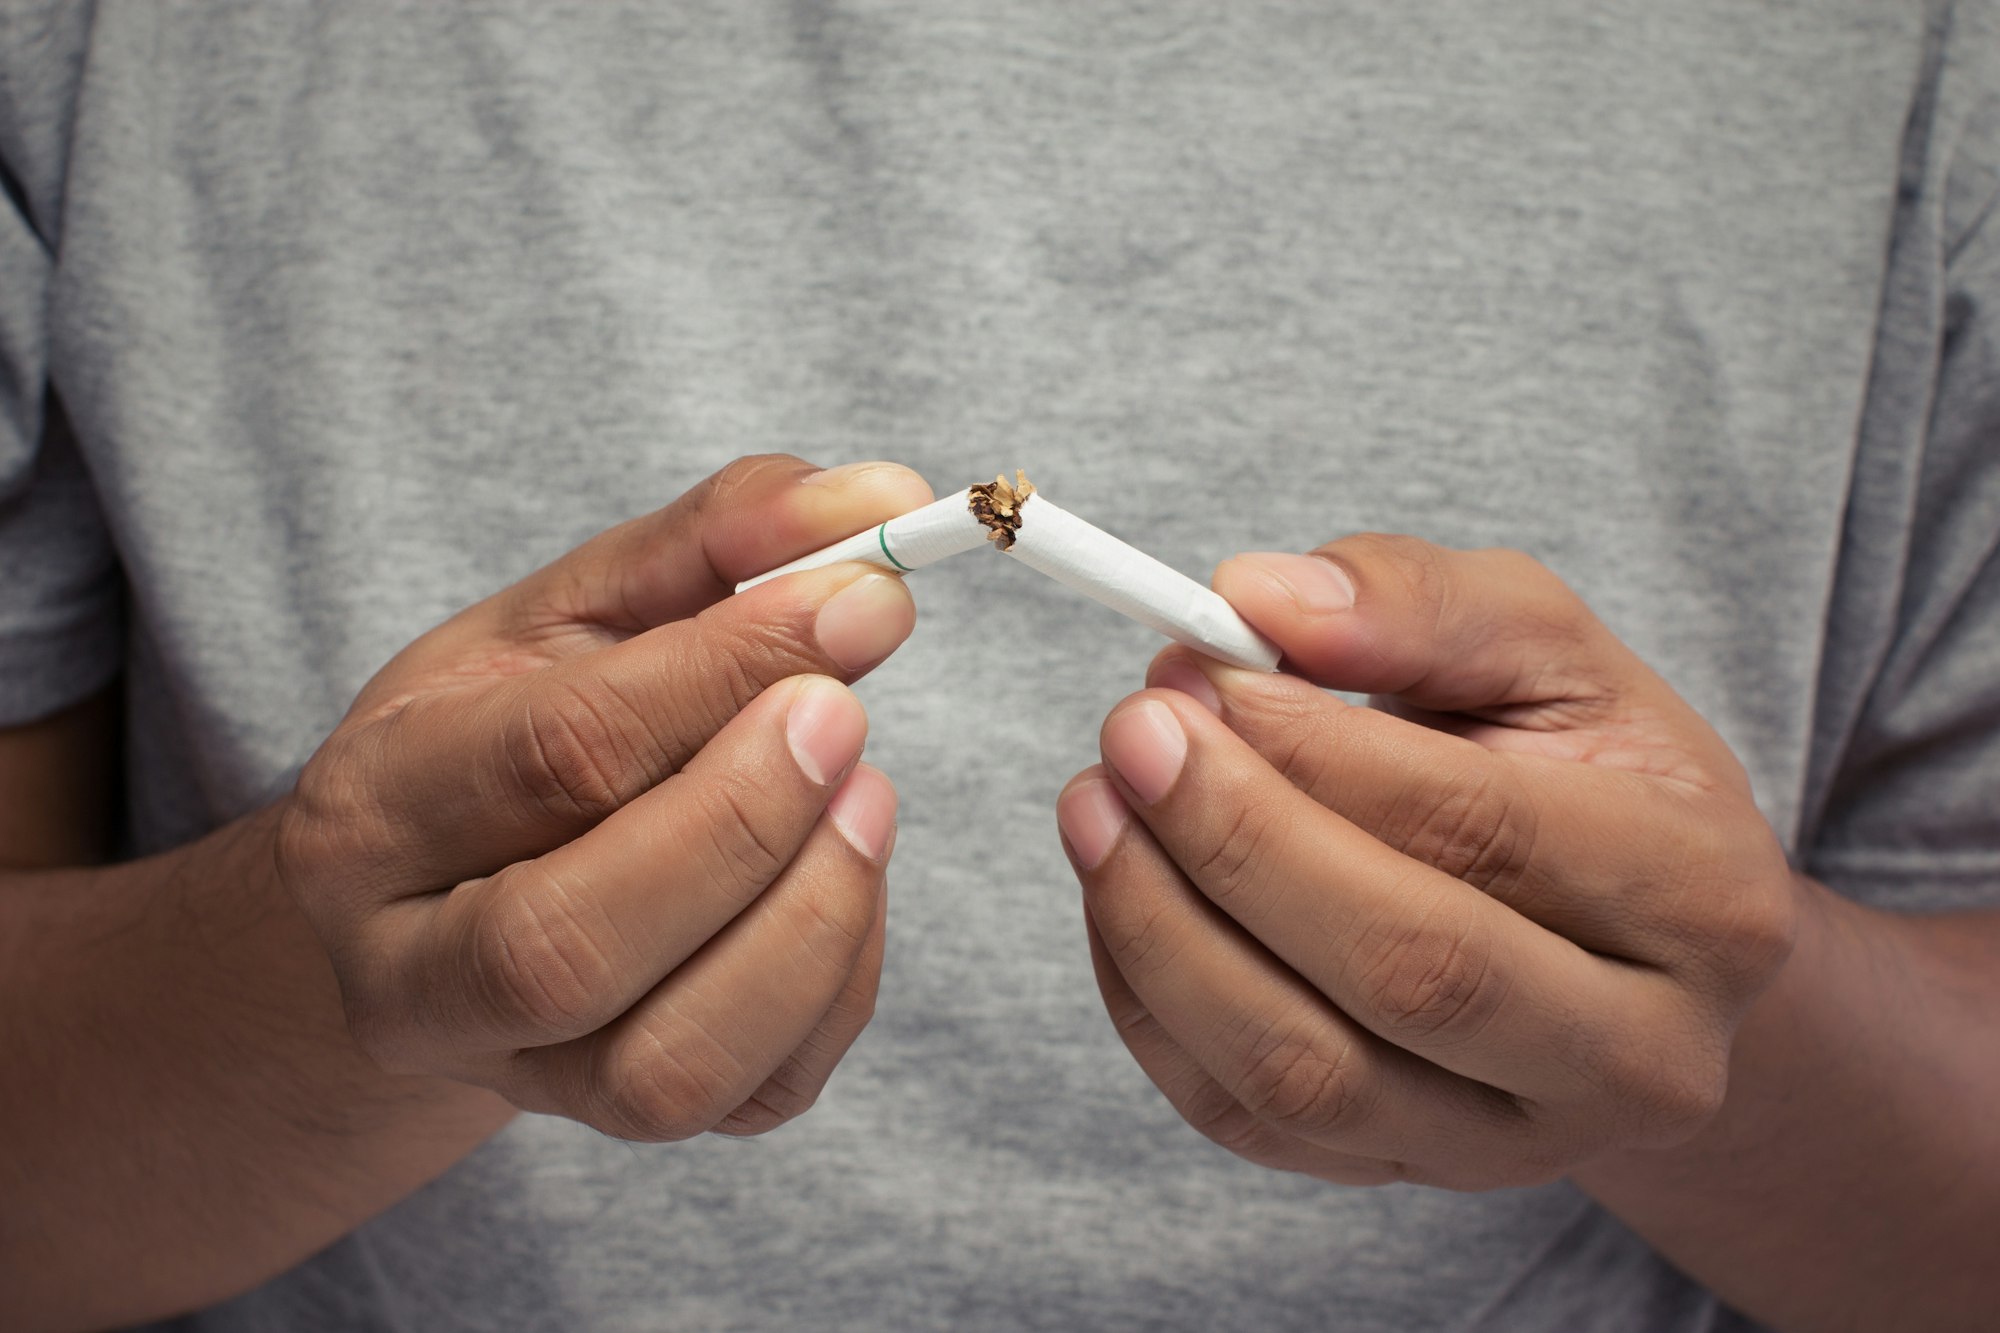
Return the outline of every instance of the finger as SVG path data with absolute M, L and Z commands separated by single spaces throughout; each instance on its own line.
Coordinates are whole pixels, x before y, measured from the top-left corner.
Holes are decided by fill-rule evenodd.
M 815 1104 L 834 1070 L 873 1017 L 884 957 L 887 913 L 885 878 L 873 930 L 846 986 L 803 1043 L 783 1061 L 750 1098 L 736 1108 L 715 1127 L 715 1132 L 738 1136 L 760 1135 L 804 1113 Z M 887 789 L 887 779 L 864 765 L 848 781 L 851 788 L 867 775 Z M 888 819 L 893 819 L 894 795 L 888 793 Z
M 1360 1028 L 1196 890 L 1142 826 L 1131 826 L 1115 839 L 1096 866 L 1078 865 L 1088 911 L 1113 964 L 1135 997 L 1179 1048 L 1253 1116 L 1288 1136 L 1343 1154 L 1398 1164 L 1402 1175 L 1474 1188 L 1526 1181 L 1489 1178 L 1497 1161 L 1517 1170 L 1535 1158 L 1539 1129 L 1513 1098 L 1419 1059 Z M 1063 800 L 1079 823 L 1089 819 L 1081 804 L 1121 800 L 1107 779 L 1085 777 L 1066 791 Z
M 886 783 L 863 778 L 857 804 L 876 813 L 847 812 L 850 829 L 832 817 L 818 823 L 798 857 L 755 902 L 616 1021 L 585 1038 L 515 1054 L 506 1091 L 524 1106 L 559 1111 L 622 1138 L 649 1141 L 680 1140 L 712 1129 L 766 1086 L 817 1032 L 848 992 L 866 988 L 882 901 L 881 884 L 893 807 L 883 810 Z M 859 1014 L 854 1008 L 832 1022 L 849 1025 Z M 811 1074 L 799 1074 L 801 1085 L 816 1093 Z
M 502 611 L 520 623 L 554 613 L 635 633 L 693 613 L 727 596 L 738 582 L 931 501 L 931 489 L 916 472 L 892 462 L 861 462 L 825 471 L 785 454 L 738 459 L 663 510 L 614 527 L 502 595 Z
M 1398 1164 L 1333 1151 L 1294 1136 L 1252 1114 L 1181 1047 L 1138 998 L 1119 971 L 1088 912 L 1085 919 L 1093 967 L 1106 1008 L 1123 1043 L 1143 1071 L 1191 1127 L 1230 1152 L 1260 1166 L 1310 1175 L 1337 1184 L 1372 1187 L 1408 1178 Z
M 570 843 L 449 891 L 398 902 L 358 923 L 361 954 L 350 966 L 382 973 L 372 988 L 389 1011 L 368 1027 L 371 1047 L 385 1064 L 415 1069 L 439 1069 L 453 1056 L 550 1044 L 587 1034 L 622 1013 L 763 893 L 795 858 L 863 747 L 866 714 L 848 689 L 822 677 L 803 677 L 768 692 L 737 717 L 681 772 Z M 420 1011 L 399 999 L 422 996 Z
M 301 777 L 298 798 L 330 838 L 365 827 L 371 839 L 318 858 L 340 869 L 343 898 L 354 912 L 496 870 L 569 841 L 681 768 L 755 696 L 780 680 L 805 673 L 857 679 L 907 638 L 914 624 L 915 607 L 901 581 L 855 564 L 843 564 L 759 586 L 683 621 L 478 692 L 429 694 L 372 726 L 337 735 Z M 369 818 L 356 821 L 346 810 L 355 801 L 367 802 Z M 330 791 L 321 772 L 340 776 Z
M 1146 692 L 1118 706 L 1107 720 L 1100 742 L 1115 782 L 1161 846 L 1203 894 L 1352 1019 L 1388 1041 L 1473 1080 L 1533 1099 L 1595 1094 L 1593 1082 L 1612 1062 L 1648 1048 L 1648 1021 L 1681 1022 L 1672 987 L 1650 970 L 1595 957 L 1458 880 L 1399 854 L 1301 793 L 1200 706 L 1172 692 Z
M 1456 551 L 1409 537 L 1369 534 L 1336 541 L 1307 556 L 1252 552 L 1220 565 L 1213 585 L 1249 622 L 1283 648 L 1286 662 L 1300 675 L 1327 687 L 1393 697 L 1437 712 L 1471 712 L 1510 724 L 1550 729 L 1601 720 L 1618 706 L 1668 707 L 1679 702 L 1555 575 L 1530 557 L 1508 550 Z
M 1470 884 L 1540 924 L 1598 953 L 1665 965 L 1703 950 L 1692 929 L 1706 916 L 1712 885 L 1692 872 L 1690 848 L 1705 841 L 1700 825 L 1710 805 L 1693 787 L 1659 783 L 1620 768 L 1561 762 L 1539 755 L 1503 752 L 1369 708 L 1353 706 L 1293 676 L 1245 671 L 1176 648 L 1155 658 L 1147 682 L 1200 702 L 1300 791 L 1391 848 Z
M 409 690 L 409 677 L 433 668 L 463 670 L 468 654 L 494 666 L 497 647 L 525 649 L 528 662 L 539 665 L 688 616 L 727 597 L 737 582 L 931 501 L 930 487 L 911 470 L 888 462 L 855 463 L 824 471 L 789 455 L 760 455 L 734 461 L 661 509 L 613 527 L 456 617 L 414 644 L 398 658 L 398 670 L 383 673 L 382 699 L 367 695 L 359 708 L 386 702 L 388 692 Z

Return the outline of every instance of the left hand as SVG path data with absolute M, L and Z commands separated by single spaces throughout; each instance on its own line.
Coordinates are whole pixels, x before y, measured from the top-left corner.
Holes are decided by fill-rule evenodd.
M 1543 566 L 1513 551 L 1451 552 L 1411 538 L 1364 536 L 1337 542 L 1309 556 L 1243 556 L 1222 565 L 1214 586 L 1285 653 L 1288 675 L 1259 675 L 1173 648 L 1154 661 L 1146 690 L 1118 704 L 1101 731 L 1104 762 L 1073 779 L 1057 805 L 1066 843 L 1082 883 L 1099 986 L 1122 1037 L 1148 1075 L 1195 1128 L 1248 1160 L 1348 1184 L 1410 1180 L 1464 1190 L 1543 1183 L 1611 1151 L 1679 1144 L 1720 1109 L 1736 1025 L 1788 956 L 1799 910 L 1799 888 L 1734 756 L 1711 728 Z M 1319 686 L 1376 695 L 1377 708 L 1348 706 Z

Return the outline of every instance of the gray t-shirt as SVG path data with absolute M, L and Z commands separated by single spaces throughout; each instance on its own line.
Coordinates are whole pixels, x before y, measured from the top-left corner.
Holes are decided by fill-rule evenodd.
M 1995 4 L 1594 0 L 1279 3 L 700 0 L 674 5 L 14 4 L 0 32 L 0 724 L 39 717 L 122 676 L 130 710 L 129 840 L 136 851 L 181 843 L 275 794 L 395 649 L 458 608 L 747 452 L 907 460 L 943 491 L 1021 465 L 1056 499 L 1198 576 L 1236 549 L 1303 549 L 1363 527 L 1527 549 L 1551 564 L 1725 733 L 1798 861 L 1844 890 L 1919 909 L 2000 898 L 2000 448 Z M 1186 1128 L 1125 1055 L 1098 1002 L 1051 803 L 1157 642 L 1001 560 L 968 557 L 911 579 L 923 616 L 913 642 L 866 683 L 872 755 L 904 793 L 879 1015 L 810 1115 L 763 1139 L 633 1148 L 560 1120 L 526 1116 L 446 1176 L 285 1277 L 186 1323 L 197 1330 L 805 1328 L 1718 1329 L 1736 1319 L 1570 1186 L 1464 1196 L 1416 1187 L 1345 1190 L 1243 1164 Z M 961 720 L 986 711 L 1011 721 L 1007 764 L 967 763 Z M 987 830 L 1024 840 L 1015 874 L 996 880 L 969 848 Z M 996 608 L 1017 607 L 1023 632 L 995 653 Z

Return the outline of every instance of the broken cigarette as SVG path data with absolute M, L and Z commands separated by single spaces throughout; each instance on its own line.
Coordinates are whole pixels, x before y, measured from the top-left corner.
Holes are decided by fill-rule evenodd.
M 836 543 L 738 585 L 738 593 L 770 579 L 847 560 L 859 560 L 893 572 L 909 572 L 989 542 L 1031 568 L 1168 637 L 1229 664 L 1264 671 L 1276 670 L 1281 651 L 1246 623 L 1220 595 L 1047 500 L 1017 471 L 1014 484 L 1001 478 L 969 488 Z

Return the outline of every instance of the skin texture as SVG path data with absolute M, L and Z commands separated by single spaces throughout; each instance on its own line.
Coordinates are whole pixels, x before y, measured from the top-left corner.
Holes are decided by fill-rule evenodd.
M 1140 1065 L 1193 1127 L 1250 1161 L 1352 1185 L 1408 1180 L 1470 1191 L 1571 1177 L 1687 1269 L 1745 1310 L 1790 1328 L 1979 1327 L 2000 1295 L 1985 1249 L 2000 1223 L 2000 1064 L 1991 1041 L 2000 935 L 1993 912 L 1914 921 L 1865 910 L 1792 872 L 1754 803 L 1742 768 L 1711 729 L 1544 568 L 1517 552 L 1452 552 L 1413 539 L 1362 535 L 1305 556 L 1251 555 L 1224 564 L 1214 586 L 1286 653 L 1285 675 L 1252 674 L 1173 648 L 1154 661 L 1146 689 L 1114 707 L 1100 737 L 1105 763 L 1076 776 L 1058 802 L 1065 842 L 1083 885 L 1092 954 L 1109 1014 Z M 1375 695 L 1376 708 L 1350 707 L 1319 686 Z
M 822 570 L 718 607 L 731 582 L 927 498 L 898 468 L 817 479 L 792 459 L 738 464 L 663 513 L 626 525 L 425 636 L 372 681 L 289 797 L 170 854 L 103 867 L 116 708 L 108 698 L 1 737 L 0 1129 L 37 1148 L 0 1166 L 0 1324 L 31 1330 L 122 1323 L 214 1301 L 283 1269 L 434 1177 L 528 1104 L 640 1139 L 765 1129 L 808 1106 L 874 1001 L 894 793 L 855 757 L 862 721 L 843 688 L 909 630 L 896 595 L 869 583 L 859 618 L 824 611 L 864 570 Z M 1196 1127 L 1252 1160 L 1354 1184 L 1411 1178 L 1468 1190 L 1570 1175 L 1690 1271 L 1754 1314 L 1797 1328 L 1978 1327 L 1999 1295 L 1982 1249 L 2000 1221 L 2000 1080 L 1990 1038 L 2000 940 L 1991 912 L 1912 920 L 1862 910 L 1788 871 L 1721 741 L 1543 570 L 1510 553 L 1449 553 L 1403 539 L 1358 538 L 1315 560 L 1244 558 L 1223 567 L 1216 586 L 1288 652 L 1289 677 L 1231 671 L 1174 649 L 1106 723 L 1106 766 L 1079 776 L 1060 801 L 1107 1005 L 1141 1064 Z M 1379 694 L 1380 710 L 1347 708 L 1308 681 Z M 746 1005 L 743 977 L 761 971 L 797 983 Z
M 907 637 L 915 613 L 900 583 L 853 564 L 788 578 L 729 599 L 733 583 L 929 499 L 921 479 L 890 465 L 821 472 L 793 458 L 737 462 L 666 509 L 614 529 L 417 640 L 370 682 L 287 797 L 188 846 L 128 864 L 95 867 L 109 790 L 107 701 L 0 736 L 0 794 L 44 787 L 34 821 L 9 821 L 0 891 L 0 1133 L 37 1151 L 6 1155 L 0 1185 L 0 1326 L 73 1329 L 136 1321 L 216 1301 L 285 1269 L 437 1175 L 526 1107 L 560 1113 L 633 1140 L 764 1131 L 807 1108 L 871 1013 L 879 973 L 895 792 L 859 759 L 867 720 L 847 687 Z

